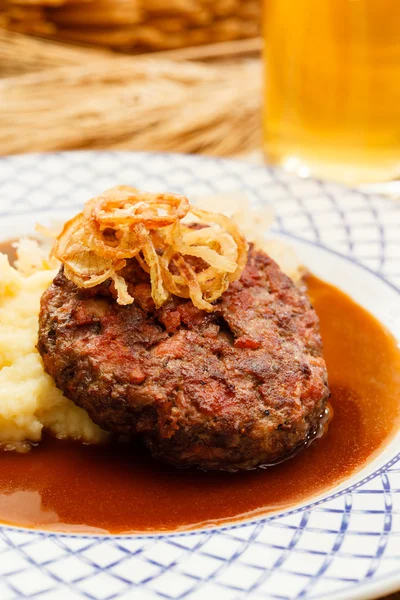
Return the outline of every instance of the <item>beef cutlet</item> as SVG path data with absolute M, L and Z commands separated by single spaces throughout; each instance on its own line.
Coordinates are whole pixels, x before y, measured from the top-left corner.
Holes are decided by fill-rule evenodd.
M 216 312 L 207 313 L 195 307 L 191 301 L 173 296 L 158 310 L 152 301 L 149 277 L 132 258 L 123 273 L 135 302 L 123 307 L 116 302 L 114 286 L 108 282 L 89 290 L 79 288 L 65 277 L 61 268 L 53 283 L 43 296 L 41 305 L 38 348 L 43 358 L 45 368 L 65 395 L 87 411 L 94 422 L 106 430 L 120 434 L 139 434 L 155 457 L 182 466 L 196 465 L 204 468 L 228 470 L 247 469 L 276 462 L 304 443 L 318 428 L 329 393 L 318 318 L 308 299 L 265 253 L 250 246 L 247 265 L 239 280 L 233 283 L 216 303 Z

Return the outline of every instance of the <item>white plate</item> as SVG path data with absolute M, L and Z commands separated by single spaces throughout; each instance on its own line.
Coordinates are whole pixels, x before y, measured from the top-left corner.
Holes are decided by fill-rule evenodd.
M 372 463 L 329 493 L 285 512 L 233 526 L 200 532 L 169 535 L 105 537 L 53 534 L 0 526 L 0 600 L 27 598 L 45 600 L 129 600 L 174 599 L 211 600 L 320 598 L 341 599 L 371 598 L 400 588 L 400 436 L 397 436 Z M 400 206 L 381 198 L 314 180 L 295 179 L 280 171 L 241 163 L 202 157 L 160 154 L 98 152 L 75 152 L 43 155 L 28 155 L 0 159 L 0 238 L 8 238 L 31 232 L 35 221 L 45 222 L 48 217 L 64 217 L 91 196 L 117 184 L 124 183 L 148 190 L 170 190 L 182 192 L 193 198 L 221 191 L 245 190 L 255 203 L 272 203 L 276 214 L 274 233 L 288 238 L 309 268 L 316 274 L 344 290 L 379 319 L 400 339 L 400 253 Z

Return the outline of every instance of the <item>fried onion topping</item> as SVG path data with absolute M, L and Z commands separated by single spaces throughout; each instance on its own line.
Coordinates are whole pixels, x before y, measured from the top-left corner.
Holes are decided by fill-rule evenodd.
M 65 224 L 52 249 L 52 255 L 63 263 L 65 276 L 80 288 L 91 288 L 112 279 L 117 295 L 117 302 L 122 305 L 130 304 L 135 300 L 129 292 L 129 288 L 121 272 L 129 259 L 135 259 L 143 270 L 149 273 L 152 297 L 157 308 L 161 307 L 171 294 L 184 298 L 189 298 L 197 308 L 210 312 L 216 309 L 215 302 L 227 289 L 230 283 L 240 278 L 246 263 L 248 246 L 244 236 L 234 222 L 224 215 L 206 211 L 190 205 L 186 197 L 178 194 L 141 192 L 129 186 L 117 186 L 88 201 L 83 211 Z

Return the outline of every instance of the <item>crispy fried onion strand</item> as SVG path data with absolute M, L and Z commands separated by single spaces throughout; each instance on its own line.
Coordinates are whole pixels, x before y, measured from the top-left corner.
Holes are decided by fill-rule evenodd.
M 245 266 L 247 257 L 247 242 L 237 226 L 229 218 L 190 206 L 186 197 L 168 193 L 161 194 L 141 192 L 128 186 L 117 186 L 86 203 L 83 211 L 65 224 L 53 247 L 52 254 L 63 263 L 65 276 L 79 287 L 90 288 L 109 280 L 113 281 L 118 303 L 122 305 L 130 304 L 134 301 L 123 273 L 127 260 L 135 258 L 142 269 L 149 274 L 153 299 L 157 308 L 161 307 L 171 294 L 192 300 L 193 304 L 200 309 L 210 312 L 216 309 L 214 303 L 226 290 L 231 282 L 239 278 Z M 188 215 L 197 223 L 190 227 L 181 221 Z

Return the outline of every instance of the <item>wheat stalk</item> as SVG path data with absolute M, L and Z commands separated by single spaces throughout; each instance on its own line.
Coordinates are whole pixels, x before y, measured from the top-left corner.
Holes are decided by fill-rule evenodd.
M 110 55 L 110 53 L 99 49 L 94 50 L 87 48 L 79 48 L 64 44 L 43 40 L 36 39 L 32 37 L 0 29 L 0 77 L 25 73 L 35 71 L 41 71 L 50 68 L 54 68 L 66 65 L 79 65 L 85 62 L 97 59 L 102 60 Z
M 113 57 L 79 66 L 71 66 L 0 80 L 0 154 L 36 151 L 48 151 L 77 148 L 111 148 L 141 150 L 167 150 L 225 155 L 239 154 L 259 148 L 261 83 L 259 61 L 250 61 L 243 64 L 219 66 L 161 60 Z
M 101 49 L 90 49 L 37 38 L 14 32 L 7 31 L 0 28 L 0 77 L 3 77 L 37 71 L 41 71 L 51 68 L 70 65 L 79 65 L 89 61 L 100 60 L 112 56 L 111 52 Z M 253 38 L 185 48 L 162 51 L 152 53 L 152 57 L 176 60 L 213 61 L 225 61 L 260 56 L 262 43 L 260 38 Z M 148 54 L 136 55 L 136 59 L 148 58 Z

